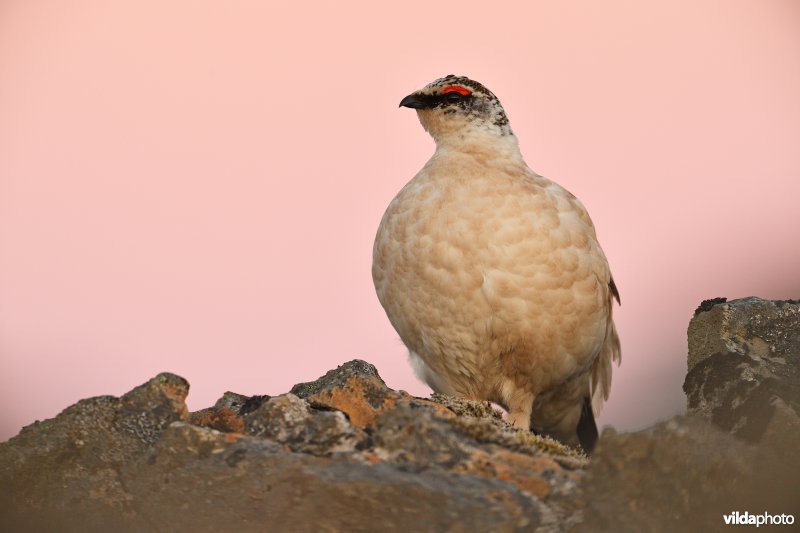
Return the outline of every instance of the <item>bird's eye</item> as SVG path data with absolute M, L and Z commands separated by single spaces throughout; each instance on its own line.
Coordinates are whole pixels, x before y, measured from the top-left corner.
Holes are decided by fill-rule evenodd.
M 459 101 L 463 98 L 471 94 L 471 91 L 462 86 L 457 85 L 453 85 L 445 88 L 442 92 L 441 95 L 442 100 L 448 102 L 455 102 Z

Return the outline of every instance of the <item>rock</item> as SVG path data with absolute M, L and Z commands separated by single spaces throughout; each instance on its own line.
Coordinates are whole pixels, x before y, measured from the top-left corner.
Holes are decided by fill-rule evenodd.
M 683 387 L 687 397 L 688 410 L 710 419 L 715 425 L 751 443 L 760 442 L 765 435 L 780 439 L 788 432 L 794 436 L 795 442 L 800 442 L 800 340 L 800 301 L 767 301 L 756 298 L 747 298 L 700 308 L 690 323 L 688 331 L 689 344 L 688 373 Z M 780 421 L 774 419 L 778 408 Z
M 340 410 L 347 414 L 352 423 L 363 428 L 374 427 L 376 418 L 382 413 L 395 407 L 399 401 L 410 401 L 411 397 L 407 393 L 394 391 L 386 386 L 373 365 L 360 360 L 352 360 L 330 371 L 314 382 L 296 384 L 289 392 L 313 404 L 319 404 Z
M 121 475 L 121 468 L 138 460 L 159 440 L 161 432 L 174 421 L 186 420 L 188 415 L 184 401 L 189 389 L 188 383 L 180 377 L 167 373 L 161 374 L 119 398 L 104 396 L 83 400 L 65 410 L 55 418 L 27 426 L 15 437 L 0 446 L 0 531 L 101 531 L 109 524 L 118 523 L 121 516 L 133 530 L 148 527 L 136 510 Z
M 245 429 L 249 435 L 264 437 L 285 445 L 292 451 L 310 453 L 316 455 L 327 455 L 354 450 L 367 437 L 361 429 L 351 424 L 342 412 L 334 410 L 322 410 L 311 407 L 309 403 L 290 393 L 270 398 L 254 411 L 245 415 Z
M 798 302 L 771 302 L 751 298 L 729 302 L 719 299 L 703 301 L 689 327 L 689 371 L 684 385 L 691 413 L 634 433 L 620 434 L 606 429 L 592 459 L 558 442 L 510 427 L 491 404 L 435 395 L 425 400 L 387 387 L 372 364 L 354 359 L 314 381 L 298 384 L 287 394 L 250 396 L 227 392 L 212 407 L 189 414 L 184 403 L 189 384 L 180 377 L 164 373 L 119 398 L 104 396 L 80 401 L 51 420 L 34 423 L 0 446 L 0 531 L 202 532 L 207 531 L 631 531 L 720 530 L 725 527 L 722 515 L 738 512 L 800 515 L 798 391 L 800 331 Z
M 730 352 L 777 360 L 778 364 L 783 364 L 782 356 L 796 356 L 800 351 L 800 300 L 768 301 L 753 296 L 728 302 L 724 297 L 704 301 L 696 311 L 688 329 L 689 352 L 688 361 L 689 372 L 704 359 L 716 353 Z
M 690 416 L 675 418 L 638 433 L 620 434 L 608 430 L 603 433 L 581 489 L 585 505 L 584 520 L 576 531 L 723 531 L 726 527 L 723 516 L 738 512 L 800 515 L 800 464 L 796 450 L 800 437 L 798 413 L 800 393 L 800 301 L 775 302 L 752 298 L 730 301 L 719 298 L 702 302 L 689 326 L 688 371 L 684 385 Z
M 427 410 L 418 406 L 404 405 L 387 412 L 379 417 L 373 437 L 375 447 L 374 452 L 383 461 L 396 464 L 408 471 L 421 471 L 433 468 L 451 469 L 456 465 L 463 462 L 476 447 L 461 434 L 453 431 L 453 427 L 445 419 L 437 417 Z
M 213 407 L 190 413 L 189 422 L 196 425 L 226 432 L 235 432 L 240 433 L 244 431 L 244 415 L 256 410 L 271 397 L 263 395 L 249 397 L 232 392 L 226 391 Z
M 716 531 L 725 528 L 722 515 L 737 511 L 762 512 L 770 508 L 774 512 L 788 512 L 785 489 L 763 491 L 770 483 L 769 477 L 760 470 L 757 448 L 735 440 L 699 417 L 676 417 L 644 431 L 626 434 L 617 434 L 611 430 L 604 430 L 582 489 L 587 506 L 583 524 L 577 531 Z
M 571 449 L 508 426 L 490 404 L 440 397 L 429 401 L 387 388 L 372 365 L 352 360 L 314 382 L 294 386 L 292 394 L 248 397 L 228 392 L 213 407 L 188 414 L 184 402 L 189 384 L 176 376 L 162 374 L 120 398 L 102 397 L 81 401 L 53 420 L 32 425 L 9 442 L 0 444 L 0 531 L 218 531 L 417 530 L 421 527 L 433 531 L 457 528 L 511 531 L 561 531 L 579 518 L 567 505 L 585 468 L 585 458 Z
M 152 530 L 187 531 L 416 531 L 422 529 L 430 531 L 452 530 L 454 524 L 468 524 L 476 530 L 528 531 L 543 519 L 544 507 L 503 482 L 433 470 L 412 474 L 385 464 L 370 464 L 284 452 L 281 446 L 257 437 L 233 436 L 186 424 L 175 424 L 167 430 L 148 459 L 145 473 L 130 480 L 127 485 L 139 504 L 154 520 Z
M 492 444 L 530 455 L 549 455 L 568 468 L 584 468 L 587 463 L 587 458 L 580 450 L 572 448 L 548 437 L 535 435 L 531 432 L 515 428 L 506 423 L 500 412 L 496 410 L 487 402 L 478 402 L 450 397 L 434 393 L 431 397 L 435 404 L 445 406 L 456 415 L 449 420 L 450 424 L 479 443 Z

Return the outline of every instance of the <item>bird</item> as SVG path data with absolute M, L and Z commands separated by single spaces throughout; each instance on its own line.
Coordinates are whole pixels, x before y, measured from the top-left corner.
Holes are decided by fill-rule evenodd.
M 620 304 L 619 292 L 585 206 L 562 186 L 534 172 L 524 161 L 507 116 L 498 98 L 481 83 L 451 73 L 402 98 L 400 107 L 415 109 L 422 127 L 435 139 L 435 153 L 388 205 L 378 227 L 373 249 L 372 277 L 380 303 L 405 346 L 416 375 L 437 393 L 493 403 L 507 411 L 507 420 L 512 426 L 553 438 L 591 454 L 599 435 L 594 417 L 610 393 L 612 363 L 621 361 L 620 339 L 612 317 L 613 300 Z

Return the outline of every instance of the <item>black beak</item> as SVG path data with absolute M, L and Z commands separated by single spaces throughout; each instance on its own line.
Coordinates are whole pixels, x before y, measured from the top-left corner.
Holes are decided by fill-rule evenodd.
M 435 97 L 431 95 L 425 95 L 414 93 L 402 99 L 399 105 L 401 107 L 406 107 L 416 109 L 423 109 L 433 107 L 435 104 Z

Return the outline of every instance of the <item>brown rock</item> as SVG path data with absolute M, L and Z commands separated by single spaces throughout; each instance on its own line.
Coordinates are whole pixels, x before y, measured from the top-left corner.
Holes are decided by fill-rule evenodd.
M 522 440 L 488 404 L 438 397 L 437 401 L 418 399 L 386 387 L 371 365 L 354 360 L 315 382 L 294 387 L 311 401 L 292 395 L 246 397 L 228 392 L 213 407 L 188 415 L 183 401 L 189 386 L 179 377 L 163 374 L 121 398 L 103 397 L 81 401 L 54 419 L 33 425 L 0 448 L 0 530 L 19 531 L 297 531 L 405 531 L 409 530 L 450 531 L 561 531 L 574 518 L 558 496 L 576 492 L 568 478 L 579 476 L 580 464 L 573 470 L 551 457 L 530 433 Z M 365 427 L 351 423 L 353 417 Z
M 640 531 L 666 532 L 677 531 L 716 531 L 724 528 L 722 515 L 735 511 L 762 509 L 754 497 L 752 483 L 757 471 L 754 461 L 756 451 L 745 444 L 738 442 L 701 419 L 677 417 L 647 430 L 628 434 L 617 434 L 609 429 L 604 432 L 594 455 L 582 489 L 587 507 L 582 525 L 576 531 L 600 531 L 617 532 Z
M 110 523 L 116 523 L 121 516 L 132 529 L 148 527 L 134 506 L 131 496 L 125 489 L 121 470 L 147 452 L 159 439 L 161 432 L 172 422 L 186 419 L 188 415 L 184 402 L 189 386 L 185 380 L 172 374 L 161 374 L 119 398 L 104 396 L 83 400 L 65 410 L 55 418 L 27 426 L 19 435 L 0 445 L 0 531 L 101 531 Z
M 413 474 L 385 464 L 369 465 L 302 454 L 286 454 L 280 445 L 256 437 L 244 436 L 232 444 L 221 433 L 185 424 L 175 424 L 166 431 L 144 467 L 142 475 L 131 478 L 126 484 L 138 503 L 154 519 L 153 528 L 176 531 L 414 531 L 529 531 L 546 519 L 547 509 L 503 482 L 447 473 L 434 470 Z
M 491 449 L 487 451 L 476 448 L 462 464 L 456 466 L 453 471 L 475 475 L 489 479 L 500 479 L 510 483 L 542 500 L 548 497 L 551 491 L 551 480 L 556 478 L 559 473 L 563 472 L 563 468 L 551 458 L 536 457 L 500 449 Z M 548 472 L 547 477 L 542 476 L 544 472 Z
M 213 408 L 191 413 L 189 419 L 189 423 L 199 426 L 226 432 L 242 433 L 244 430 L 244 419 L 238 415 L 236 411 L 226 407 L 220 408 Z

